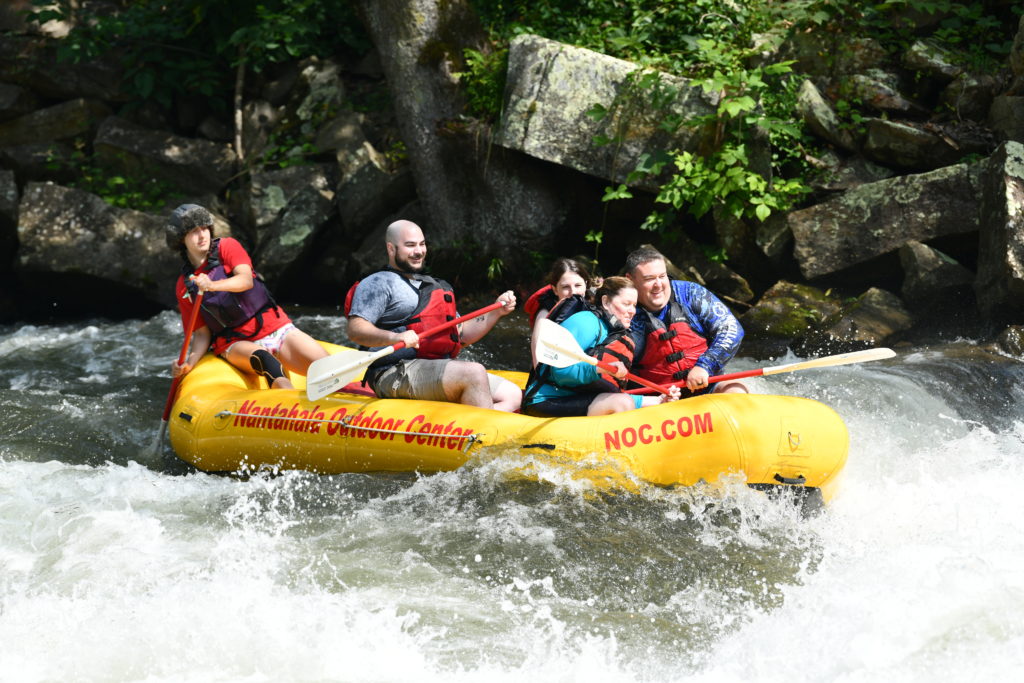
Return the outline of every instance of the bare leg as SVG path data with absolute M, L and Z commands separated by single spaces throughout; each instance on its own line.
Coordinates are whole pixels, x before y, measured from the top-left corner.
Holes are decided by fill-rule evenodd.
M 314 361 L 329 355 L 327 351 L 315 340 L 309 334 L 296 329 L 288 333 L 284 340 L 278 355 L 284 366 L 291 372 L 297 372 L 304 375 L 307 373 L 310 364 Z
M 732 381 L 728 382 L 722 383 L 716 385 L 712 393 L 750 393 L 749 389 L 742 382 L 736 381 Z
M 443 387 L 448 400 L 457 403 L 491 409 L 495 407 L 491 394 L 487 372 L 483 365 L 474 362 L 454 361 L 446 364 L 442 378 Z
M 249 341 L 240 341 L 233 344 L 223 356 L 234 366 L 250 374 L 254 372 L 251 360 L 252 354 L 263 347 Z M 290 389 L 294 388 L 287 377 L 283 376 L 275 379 L 270 388 L 279 389 Z
M 606 415 L 631 410 L 635 408 L 635 404 L 633 398 L 627 394 L 619 393 L 601 393 L 589 404 L 587 416 Z
M 495 386 L 491 386 L 493 405 L 493 409 L 508 412 L 515 412 L 521 407 L 523 392 L 517 385 L 510 381 L 490 375 L 491 381 Z

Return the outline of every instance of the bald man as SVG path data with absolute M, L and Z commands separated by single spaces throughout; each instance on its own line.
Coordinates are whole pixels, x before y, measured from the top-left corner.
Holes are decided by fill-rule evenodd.
M 506 291 L 497 298 L 502 307 L 458 326 L 450 333 L 420 338 L 419 333 L 458 316 L 454 294 L 449 284 L 424 274 L 427 246 L 421 227 L 410 221 L 400 220 L 388 226 L 385 237 L 389 266 L 366 277 L 356 285 L 347 309 L 349 338 L 356 344 L 373 349 L 404 342 L 407 347 L 378 360 L 367 370 L 366 380 L 377 396 L 384 398 L 408 398 L 451 402 L 512 412 L 519 409 L 523 392 L 513 383 L 490 373 L 480 363 L 454 360 L 461 348 L 477 341 L 486 335 L 500 319 L 515 309 L 516 299 L 512 291 Z

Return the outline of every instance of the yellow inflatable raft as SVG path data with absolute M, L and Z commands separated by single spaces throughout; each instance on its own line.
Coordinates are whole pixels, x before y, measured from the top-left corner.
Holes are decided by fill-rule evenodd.
M 179 457 L 206 472 L 250 471 L 262 468 L 307 470 L 320 473 L 403 471 L 433 472 L 456 469 L 473 459 L 497 455 L 517 454 L 562 464 L 604 486 L 635 487 L 637 480 L 658 485 L 689 485 L 716 482 L 723 474 L 738 473 L 756 487 L 798 487 L 830 499 L 847 457 L 848 435 L 843 421 L 831 408 L 811 400 L 786 396 L 736 394 L 698 397 L 608 416 L 547 419 L 439 402 L 374 398 L 368 394 L 337 392 L 312 403 L 306 399 L 303 376 L 292 377 L 297 390 L 267 390 L 265 381 L 239 372 L 226 362 L 208 355 L 183 380 L 169 419 L 170 442 Z M 500 373 L 523 385 L 524 373 Z M 345 349 L 325 344 L 333 353 Z

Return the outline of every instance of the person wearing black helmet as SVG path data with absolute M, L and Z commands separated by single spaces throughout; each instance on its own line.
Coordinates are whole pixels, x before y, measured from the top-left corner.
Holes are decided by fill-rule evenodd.
M 203 292 L 199 323 L 193 334 L 190 353 L 183 364 L 173 363 L 172 370 L 175 377 L 186 374 L 209 349 L 238 368 L 264 377 L 272 389 L 293 389 L 283 369 L 304 374 L 312 362 L 329 354 L 311 337 L 295 327 L 283 310 L 276 304 L 262 280 L 254 271 L 249 255 L 237 240 L 229 237 L 215 238 L 212 214 L 202 206 L 184 203 L 173 211 L 166 228 L 167 245 L 183 258 L 182 272 L 176 283 L 176 298 L 183 322 L 189 320 L 197 292 Z

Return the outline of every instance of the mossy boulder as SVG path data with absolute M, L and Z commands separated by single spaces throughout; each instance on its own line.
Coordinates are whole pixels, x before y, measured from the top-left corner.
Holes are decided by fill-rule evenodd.
M 746 334 L 744 352 L 753 355 L 773 355 L 782 351 L 797 339 L 840 310 L 841 302 L 837 297 L 812 286 L 780 281 L 767 290 L 754 306 L 740 317 Z

